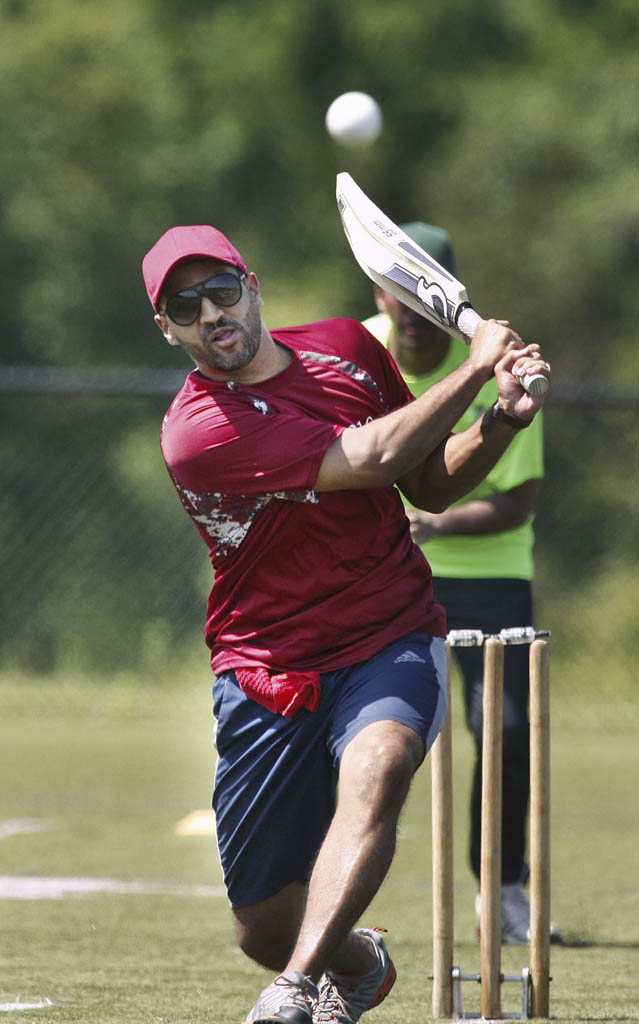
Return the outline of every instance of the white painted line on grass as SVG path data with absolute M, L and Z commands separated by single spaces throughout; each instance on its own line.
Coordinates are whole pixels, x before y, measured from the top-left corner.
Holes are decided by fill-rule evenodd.
M 43 1008 L 53 1006 L 53 1002 L 47 998 L 46 998 L 28 1002 L 24 1002 L 19 999 L 11 1003 L 0 1003 L 0 1011 L 7 1012 L 16 1011 L 20 1011 Z
M 70 896 L 84 896 L 98 894 L 126 894 L 181 895 L 215 897 L 225 895 L 224 887 L 218 886 L 175 884 L 140 881 L 128 881 L 108 878 L 23 876 L 5 875 L 0 877 L 0 899 L 60 899 Z
M 15 835 L 49 830 L 53 824 L 51 820 L 46 819 L 23 818 L 25 819 L 10 819 L 0 822 L 0 839 L 7 838 Z

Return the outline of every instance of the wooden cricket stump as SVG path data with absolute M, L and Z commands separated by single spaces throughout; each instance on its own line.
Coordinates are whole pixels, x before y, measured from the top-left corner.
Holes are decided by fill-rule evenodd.
M 530 962 L 533 1017 L 547 1018 L 549 1013 L 550 949 L 550 704 L 549 681 L 549 647 L 546 641 L 534 640 L 530 653 L 530 693 L 531 764 L 530 857 L 531 868 L 530 887 Z
M 476 630 L 450 632 L 447 644 L 447 689 L 448 703 L 445 723 L 431 751 L 433 876 L 433 969 L 432 1012 L 435 1019 L 520 1019 L 549 1016 L 550 948 L 550 754 L 549 649 L 545 631 L 535 632 L 531 626 L 501 631 L 500 636 L 487 636 Z M 480 896 L 480 973 L 465 974 L 453 963 L 454 951 L 452 739 L 450 701 L 450 681 L 451 645 L 477 646 L 484 644 Z M 521 976 L 501 974 L 501 846 L 502 786 L 503 646 L 508 643 L 530 643 L 530 869 L 530 966 L 523 967 Z M 504 982 L 517 982 L 521 987 L 521 1013 L 502 1013 L 501 987 Z M 473 981 L 480 984 L 480 1011 L 476 1013 L 462 1011 L 461 981 Z
M 484 651 L 481 824 L 480 894 L 481 905 L 480 928 L 480 955 L 481 1015 L 488 1020 L 501 1018 L 501 885 L 502 733 L 503 711 L 503 644 L 492 636 L 485 641 Z
M 452 1014 L 452 984 L 454 927 L 453 900 L 453 800 L 452 777 L 452 740 L 450 698 L 450 669 L 451 653 L 448 643 L 446 649 L 447 677 L 447 703 L 446 716 L 441 730 L 432 748 L 431 757 L 432 811 L 433 927 L 433 976 L 432 1009 L 434 1018 L 450 1018 Z

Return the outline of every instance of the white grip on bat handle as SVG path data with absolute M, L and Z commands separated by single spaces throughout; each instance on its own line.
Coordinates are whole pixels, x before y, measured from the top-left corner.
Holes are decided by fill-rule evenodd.
M 463 335 L 471 341 L 479 324 L 484 322 L 474 309 L 470 306 L 466 306 L 457 317 L 457 326 Z M 542 374 L 525 374 L 519 379 L 523 388 L 529 393 L 537 396 L 545 393 L 548 387 L 548 380 L 546 376 Z

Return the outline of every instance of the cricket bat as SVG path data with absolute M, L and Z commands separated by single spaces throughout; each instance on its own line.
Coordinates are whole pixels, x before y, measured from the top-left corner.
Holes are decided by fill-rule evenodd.
M 478 325 L 483 321 L 471 305 L 464 285 L 451 274 L 386 216 L 365 194 L 346 171 L 337 175 L 337 204 L 346 236 L 357 262 L 368 277 L 399 300 L 452 335 L 470 342 Z M 548 389 L 548 378 L 541 373 L 521 376 L 520 381 L 525 390 L 534 395 L 542 395 Z

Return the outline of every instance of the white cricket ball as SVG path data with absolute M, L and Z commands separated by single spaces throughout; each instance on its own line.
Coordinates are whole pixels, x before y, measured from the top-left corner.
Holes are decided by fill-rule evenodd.
M 372 143 L 380 134 L 383 121 L 379 105 L 370 95 L 357 91 L 343 93 L 331 103 L 326 113 L 325 122 L 328 133 L 336 141 L 345 146 L 363 146 Z

